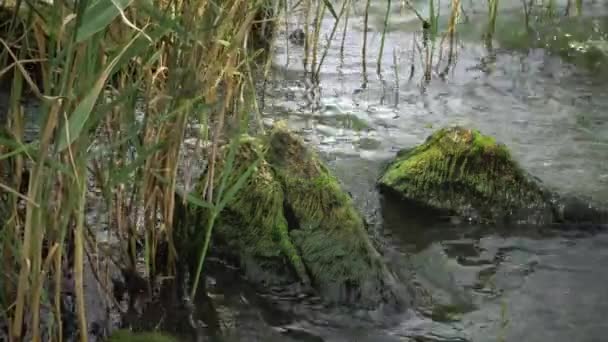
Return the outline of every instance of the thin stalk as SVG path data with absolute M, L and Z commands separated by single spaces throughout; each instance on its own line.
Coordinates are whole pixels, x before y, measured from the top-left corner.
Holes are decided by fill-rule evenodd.
M 311 0 L 305 0 L 305 13 L 306 11 L 304 22 L 305 28 L 304 26 L 305 39 L 304 44 L 304 48 L 303 67 L 305 71 L 307 71 L 308 63 L 308 59 L 310 52 L 310 46 L 311 42 L 310 33 L 310 19 L 312 7 Z
M 370 0 L 366 0 L 365 10 L 364 15 L 364 25 L 363 29 L 364 31 L 363 36 L 362 57 L 362 61 L 363 83 L 365 87 L 367 83 L 367 70 L 366 66 L 367 42 L 368 24 L 369 16 Z
M 549 17 L 553 17 L 555 13 L 555 0 L 548 0 L 547 9 L 547 14 Z
M 435 7 L 434 0 L 429 0 L 429 16 L 431 27 L 431 34 L 434 35 L 437 33 L 437 18 L 435 12 Z
M 432 68 L 432 58 L 431 47 L 430 49 L 428 45 L 426 46 L 425 47 L 425 69 L 424 78 L 427 82 L 431 80 Z M 435 40 L 431 41 L 431 45 L 434 45 L 434 41 Z
M 392 6 L 391 0 L 387 0 L 387 7 L 384 20 L 384 26 L 380 44 L 379 54 L 377 62 L 377 69 L 376 71 L 379 76 L 381 73 L 381 67 L 384 48 L 386 35 L 388 27 L 390 13 L 391 9 L 391 4 Z
M 348 23 L 350 15 L 350 12 L 351 0 L 346 0 L 347 4 L 346 5 L 346 16 L 344 21 L 344 25 L 342 35 L 340 50 L 341 61 L 343 61 L 344 51 L 344 46 L 347 32 L 348 28 Z
M 201 274 L 203 270 L 203 266 L 208 249 L 211 238 L 213 228 L 217 217 L 217 212 L 213 208 L 207 222 L 205 234 L 204 244 L 199 257 L 197 268 L 194 279 L 193 284 L 190 295 L 190 299 L 194 300 L 199 284 Z
M 313 39 L 313 54 L 312 58 L 311 67 L 312 76 L 314 77 L 319 74 L 314 72 L 314 71 L 317 66 L 317 61 L 321 26 L 324 16 L 326 9 L 325 1 L 321 1 L 317 6 L 317 11 L 315 19 L 315 27 Z M 319 67 L 320 70 L 320 66 Z
M 394 104 L 395 108 L 399 107 L 398 106 L 399 100 L 399 92 L 400 82 L 399 73 L 400 71 L 398 65 L 398 61 L 397 48 L 393 49 L 393 62 L 394 76 L 395 86 L 394 95 L 395 93 Z
M 415 65 L 416 45 L 416 40 L 415 35 L 412 39 L 411 59 L 410 60 L 410 72 L 408 80 L 410 80 L 413 78 L 415 71 Z
M 32 202 L 28 201 L 26 205 L 26 215 L 24 227 L 23 240 L 21 251 L 20 270 L 18 283 L 16 304 L 13 319 L 13 334 L 15 339 L 20 340 L 22 330 L 26 293 L 28 286 L 28 280 L 30 276 L 30 257 L 32 252 L 33 232 L 33 226 L 38 224 L 37 217 L 39 209 L 34 206 Z M 58 116 L 59 106 L 52 106 L 49 115 L 50 118 L 43 132 L 40 146 L 38 163 L 34 165 L 34 169 L 30 176 L 29 182 L 28 197 L 37 202 L 40 198 L 40 187 L 42 186 L 43 164 L 50 141 L 51 134 L 54 127 L 54 122 Z
M 324 61 L 331 46 L 331 42 L 333 41 L 334 36 L 336 32 L 341 19 L 345 11 L 347 4 L 349 0 L 343 0 L 341 9 L 333 27 L 329 37 L 327 40 L 327 44 L 322 55 L 315 73 L 315 78 L 318 79 L 319 77 L 320 71 Z
M 524 11 L 524 22 L 526 30 L 526 31 L 529 35 L 530 31 L 529 19 L 530 15 L 530 9 L 527 4 L 526 1 L 527 0 L 522 0 L 522 3 Z
M 84 268 L 83 264 L 84 256 L 84 243 L 83 239 L 84 231 L 84 227 L 86 195 L 86 182 L 82 181 L 79 185 L 80 189 L 80 199 L 78 204 L 78 208 L 76 213 L 77 217 L 77 221 L 74 233 L 74 276 L 76 300 L 76 309 L 81 342 L 86 342 L 88 335 L 86 320 L 85 300 L 84 285 L 83 281 L 84 277 Z M 80 179 L 86 179 L 83 171 L 86 168 L 80 167 Z
M 451 7 L 451 12 L 449 20 L 448 28 L 449 42 L 449 49 L 447 67 L 448 68 L 452 63 L 454 51 L 454 38 L 456 30 L 456 22 L 459 14 L 460 4 L 460 0 L 452 0 Z
M 493 38 L 495 30 L 498 11 L 498 4 L 499 0 L 488 0 L 489 10 L 489 19 L 487 32 L 486 39 L 487 43 L 490 44 Z
M 289 22 L 291 19 L 291 15 L 290 11 L 286 11 L 285 24 L 285 32 L 288 34 L 285 34 L 285 40 L 286 58 L 286 62 L 285 66 L 286 70 L 289 66 L 290 56 L 290 50 L 289 37 L 290 27 Z M 288 8 L 289 4 L 288 3 L 289 0 L 280 0 L 280 2 L 286 7 L 284 8 Z M 247 49 L 245 45 L 245 47 L 245 52 Z M 250 70 L 248 70 L 249 75 L 250 74 Z

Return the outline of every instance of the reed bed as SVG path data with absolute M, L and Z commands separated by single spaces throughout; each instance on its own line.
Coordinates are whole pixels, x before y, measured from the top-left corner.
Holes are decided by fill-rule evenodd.
M 10 96 L 1 143 L 3 225 L 0 244 L 3 271 L 0 275 L 0 303 L 9 341 L 64 340 L 62 289 L 69 277 L 75 293 L 79 340 L 87 341 L 87 325 L 83 279 L 87 254 L 98 253 L 91 222 L 87 221 L 87 210 L 95 199 L 105 203 L 108 229 L 120 241 L 117 262 L 121 268 L 136 269 L 140 259 L 145 260 L 143 275 L 148 278 L 173 275 L 179 254 L 173 241 L 176 200 L 183 198 L 208 210 L 207 241 L 200 248 L 200 260 L 191 294 L 195 295 L 215 218 L 236 193 L 247 174 L 231 177 L 230 167 L 217 169 L 215 165 L 221 144 L 237 144 L 238 139 L 230 139 L 256 111 L 253 82 L 253 58 L 273 27 L 274 2 L 245 0 L 143 1 L 120 0 L 29 2 L 18 0 L 14 3 L 3 3 L 2 10 L 12 18 L 1 36 L 0 73 L 3 83 L 10 83 Z M 191 192 L 198 181 L 193 172 L 178 180 L 178 170 L 188 156 L 205 162 L 209 176 L 197 194 Z M 40 125 L 37 136 L 25 138 L 23 97 L 34 96 L 39 104 L 36 115 Z M 183 146 L 186 129 L 194 121 L 197 125 L 198 153 L 187 156 Z M 220 175 L 223 180 L 220 187 L 214 187 L 213 175 Z M 167 246 L 167 254 L 157 253 L 162 245 Z

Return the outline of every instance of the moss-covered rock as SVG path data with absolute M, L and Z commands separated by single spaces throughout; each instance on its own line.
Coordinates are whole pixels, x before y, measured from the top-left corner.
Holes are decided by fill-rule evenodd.
M 515 221 L 530 223 L 545 223 L 553 220 L 553 209 L 547 194 L 527 173 L 523 171 L 504 145 L 497 143 L 493 138 L 483 135 L 478 131 L 461 127 L 452 127 L 439 130 L 433 134 L 421 145 L 413 149 L 400 152 L 394 161 L 390 163 L 379 181 L 380 188 L 399 195 L 404 198 L 453 214 L 464 216 L 480 222 Z
M 277 124 L 264 138 L 244 138 L 237 154 L 238 175 L 255 160 L 261 158 L 254 173 L 237 197 L 222 214 L 215 231 L 214 240 L 216 246 L 237 257 L 249 278 L 255 282 L 272 285 L 297 281 L 310 285 L 320 293 L 327 302 L 352 304 L 363 307 L 374 307 L 382 303 L 398 303 L 404 298 L 400 293 L 398 284 L 369 238 L 364 220 L 355 207 L 351 199 L 314 152 L 306 148 L 302 140 L 291 133 L 281 124 Z
M 292 280 L 291 274 L 279 271 L 288 265 L 296 273 L 292 274 L 307 284 L 310 283 L 305 268 L 298 252 L 290 240 L 288 223 L 284 213 L 285 194 L 281 183 L 275 176 L 272 166 L 263 158 L 263 143 L 260 139 L 247 138 L 242 141 L 237 155 L 235 175 L 241 175 L 254 162 L 260 158 L 255 171 L 247 183 L 233 202 L 221 215 L 216 232 L 216 236 L 229 250 L 236 251 L 240 260 L 244 264 L 249 264 L 248 274 L 253 280 L 271 283 L 287 282 Z
M 271 134 L 268 158 L 285 191 L 285 207 L 290 223 L 290 235 L 298 249 L 314 283 L 322 292 L 332 297 L 365 304 L 377 303 L 393 295 L 390 290 L 395 281 L 369 238 L 364 220 L 355 207 L 351 198 L 342 188 L 336 179 L 313 152 L 306 148 L 299 138 L 279 125 Z

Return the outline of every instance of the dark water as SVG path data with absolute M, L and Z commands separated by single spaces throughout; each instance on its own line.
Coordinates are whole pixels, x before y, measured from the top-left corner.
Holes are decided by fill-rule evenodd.
M 418 144 L 441 125 L 458 124 L 477 128 L 506 144 L 520 163 L 548 186 L 560 192 L 581 195 L 601 203 L 608 201 L 608 112 L 607 81 L 544 50 L 514 51 L 502 49 L 498 38 L 491 51 L 469 34 L 459 42 L 456 62 L 442 79 L 447 51 L 429 83 L 424 83 L 419 54 L 412 56 L 413 40 L 417 37 L 420 45 L 419 23 L 411 13 L 401 12 L 396 1 L 382 61 L 382 76 L 375 75 L 385 1 L 372 1 L 367 66 L 368 76 L 365 86 L 361 68 L 362 2 L 356 6 L 360 10 L 351 16 L 343 55 L 340 51 L 341 29 L 333 41 L 321 70 L 319 87 L 312 91 L 302 66 L 302 47 L 286 44 L 286 33 L 279 39 L 274 64 L 274 79 L 266 93 L 265 121 L 284 119 L 321 153 L 370 220 L 377 223 L 378 232 L 394 251 L 394 267 L 414 267 L 419 281 L 434 292 L 439 301 L 468 301 L 475 309 L 446 320 L 432 320 L 415 311 L 392 317 L 378 317 L 373 314 L 328 310 L 304 300 L 272 297 L 231 310 L 247 317 L 240 319 L 239 341 L 266 341 L 265 332 L 271 331 L 276 341 L 605 341 L 608 334 L 608 323 L 602 314 L 608 311 L 608 270 L 608 232 L 583 230 L 569 231 L 545 228 L 479 227 L 428 217 L 419 212 L 405 212 L 396 202 L 382 201 L 374 186 L 382 165 L 400 149 Z M 501 1 L 501 6 L 510 16 L 520 13 L 520 1 Z M 470 8 L 471 1 L 462 1 L 469 16 L 488 10 L 485 1 Z M 586 2 L 585 13 L 606 13 L 604 4 Z M 334 21 L 328 13 L 322 24 L 322 31 L 328 36 Z M 290 29 L 296 28 L 302 20 L 296 12 L 290 20 Z M 415 73 L 409 78 L 413 59 Z M 233 287 L 237 294 L 242 288 Z

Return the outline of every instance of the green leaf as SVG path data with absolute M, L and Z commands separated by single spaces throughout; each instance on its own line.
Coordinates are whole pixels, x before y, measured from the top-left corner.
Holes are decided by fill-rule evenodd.
M 189 203 L 202 208 L 209 209 L 213 212 L 216 207 L 212 204 L 197 197 L 190 193 L 186 193 L 183 189 L 176 188 L 175 191 L 181 197 L 186 199 Z M 165 184 L 169 183 L 168 178 L 164 177 L 156 172 L 152 172 L 157 179 Z
M 123 55 L 130 51 L 132 46 L 138 47 L 132 44 L 142 35 L 139 32 L 106 67 L 101 73 L 94 84 L 92 88 L 77 106 L 63 127 L 58 137 L 58 152 L 59 152 L 65 149 L 78 138 L 95 105 L 100 94 L 107 80 Z
M 336 21 L 338 18 L 337 14 L 334 9 L 332 4 L 331 4 L 330 0 L 323 0 L 323 1 L 330 12 Z
M 191 194 L 184 194 L 184 190 L 176 189 L 176 191 L 180 196 L 185 197 L 188 202 L 193 205 L 207 209 L 213 210 L 214 206 L 208 202 L 201 199 Z
M 76 35 L 76 42 L 79 43 L 84 41 L 96 33 L 99 32 L 108 26 L 125 8 L 129 6 L 132 0 L 98 0 L 91 3 L 85 10 L 82 17 L 81 22 L 82 23 L 78 29 Z
M 219 212 L 229 203 L 232 201 L 238 192 L 245 184 L 256 169 L 258 164 L 261 159 L 261 155 L 260 158 L 251 164 L 247 169 L 238 179 L 226 193 L 226 195 L 221 199 L 217 208 Z
M 0 138 L 0 145 L 9 146 L 13 146 L 14 150 L 5 154 L 0 155 L 0 160 L 6 159 L 12 156 L 22 154 L 22 153 L 31 154 L 34 147 L 38 144 L 34 142 L 26 144 L 25 145 L 8 139 Z
M 228 179 L 232 172 L 234 166 L 234 162 L 236 158 L 236 153 L 237 149 L 240 144 L 238 137 L 234 137 L 236 138 L 231 141 L 234 141 L 230 144 L 228 154 L 226 158 L 226 162 L 222 170 L 221 181 L 220 186 L 217 193 L 217 197 L 220 198 L 223 196 L 224 190 Z
M 116 70 L 122 65 L 130 61 L 135 57 L 141 56 L 143 51 L 149 47 L 155 42 L 156 42 L 162 37 L 166 34 L 171 31 L 169 27 L 156 27 L 146 33 L 148 37 L 152 39 L 152 43 L 150 40 L 140 33 L 137 34 L 131 48 L 127 51 L 121 51 L 116 55 L 120 57 L 120 61 L 115 67 Z M 150 61 L 149 59 L 146 63 L 146 66 Z

